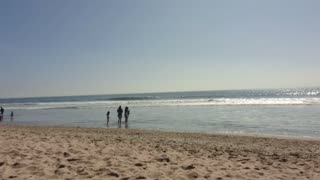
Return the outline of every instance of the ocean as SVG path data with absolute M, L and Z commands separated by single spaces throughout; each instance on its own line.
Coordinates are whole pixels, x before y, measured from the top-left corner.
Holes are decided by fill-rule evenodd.
M 120 128 L 128 128 L 151 129 L 169 131 L 217 133 L 256 135 L 289 136 L 302 137 L 320 137 L 320 88 L 301 88 L 299 89 L 276 89 L 254 90 L 232 90 L 189 92 L 154 93 L 134 94 L 102 95 L 57 97 L 18 98 L 0 99 L 0 105 L 5 108 L 4 118 L 0 123 L 9 124 L 54 125 L 60 126 L 77 127 Z M 116 110 L 119 105 L 123 107 L 128 106 L 131 112 L 128 125 L 118 126 Z M 109 126 L 106 122 L 106 112 L 111 111 Z M 10 111 L 14 111 L 14 118 L 10 117 Z

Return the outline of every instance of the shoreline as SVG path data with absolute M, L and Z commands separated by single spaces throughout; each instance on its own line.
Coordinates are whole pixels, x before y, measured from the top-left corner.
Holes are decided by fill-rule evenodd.
M 252 133 L 223 133 L 200 131 L 177 131 L 158 129 L 154 129 L 132 128 L 119 128 L 115 126 L 113 127 L 93 127 L 75 126 L 53 125 L 35 125 L 33 124 L 13 123 L 1 122 L 0 126 L 15 126 L 37 128 L 37 127 L 50 128 L 57 128 L 76 129 L 80 129 L 101 130 L 111 129 L 126 130 L 130 130 L 150 132 L 176 133 L 189 134 L 209 135 L 220 136 L 236 136 L 243 137 L 264 138 L 285 139 L 313 141 L 319 141 L 320 143 L 320 135 L 319 137 L 313 136 L 305 136 L 283 135 L 262 134 Z
M 90 178 L 97 179 L 315 179 L 320 179 L 320 139 L 315 139 L 250 136 L 245 135 L 178 132 L 172 132 L 153 130 L 105 128 L 87 128 L 52 126 L 14 125 L 0 124 L 0 174 L 3 179 L 86 179 Z

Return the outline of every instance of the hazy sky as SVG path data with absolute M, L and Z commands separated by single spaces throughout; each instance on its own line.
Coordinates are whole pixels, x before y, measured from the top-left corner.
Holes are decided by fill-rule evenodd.
M 0 0 L 0 97 L 44 96 L 90 94 L 128 93 L 203 90 L 293 87 L 320 86 L 320 0 L 201 0 L 66 0 Z

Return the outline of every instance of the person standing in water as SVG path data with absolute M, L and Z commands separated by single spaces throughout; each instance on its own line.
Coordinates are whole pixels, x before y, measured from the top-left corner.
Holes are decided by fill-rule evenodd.
M 4 113 L 4 108 L 2 107 L 1 106 L 0 111 L 1 115 L 5 114 Z
M 13 121 L 13 118 L 14 114 L 12 110 L 10 116 L 11 121 Z
M 4 120 L 3 119 L 4 110 L 2 106 L 0 109 L 0 121 Z
M 106 115 L 107 117 L 107 125 L 109 123 L 110 115 L 110 111 L 108 111 Z
M 128 123 L 128 119 L 130 112 L 128 107 L 125 107 L 124 115 L 125 117 L 125 123 Z
M 118 109 L 117 108 L 118 118 L 118 123 L 121 124 L 122 117 L 123 111 L 120 105 Z

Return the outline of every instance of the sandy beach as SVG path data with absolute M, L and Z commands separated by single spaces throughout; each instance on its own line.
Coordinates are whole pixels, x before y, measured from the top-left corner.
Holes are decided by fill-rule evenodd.
M 125 129 L 99 129 L 52 127 L 5 125 L 0 125 L 0 179 L 123 179 L 175 179 L 179 180 L 188 179 L 292 179 L 302 180 L 307 179 L 320 180 L 320 141 L 307 139 L 280 138 L 206 134 L 194 133 L 183 133 Z

